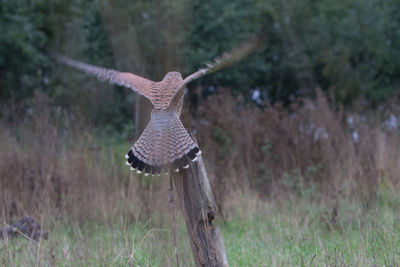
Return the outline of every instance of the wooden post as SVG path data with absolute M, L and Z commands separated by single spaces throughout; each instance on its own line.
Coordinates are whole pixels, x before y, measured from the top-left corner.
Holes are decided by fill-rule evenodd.
M 224 242 L 219 228 L 212 225 L 212 222 L 216 214 L 216 208 L 207 174 L 200 154 L 196 162 L 191 162 L 189 169 L 180 169 L 179 173 L 173 172 L 173 177 L 181 208 L 186 224 L 187 231 L 190 239 L 191 246 L 195 261 L 197 266 L 207 266 L 213 267 L 228 266 Z

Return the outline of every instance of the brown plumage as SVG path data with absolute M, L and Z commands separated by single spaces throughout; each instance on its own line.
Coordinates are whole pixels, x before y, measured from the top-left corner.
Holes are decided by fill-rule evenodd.
M 263 34 L 252 35 L 252 36 L 229 53 L 225 53 L 216 59 L 205 68 L 199 70 L 183 79 L 179 72 L 168 72 L 161 82 L 155 82 L 128 72 L 121 72 L 114 70 L 95 66 L 77 61 L 58 54 L 52 54 L 57 60 L 69 66 L 85 72 L 90 75 L 96 77 L 101 81 L 108 81 L 111 83 L 130 88 L 134 91 L 144 96 L 150 100 L 154 107 L 152 111 L 150 121 L 139 138 L 126 155 L 126 164 L 131 166 L 131 170 L 137 170 L 138 173 L 145 172 L 146 175 L 151 174 L 159 174 L 163 171 L 168 172 L 171 166 L 174 171 L 179 171 L 179 167 L 188 168 L 188 160 L 195 161 L 201 152 L 196 144 L 189 135 L 179 118 L 183 102 L 184 91 L 188 83 L 205 75 L 217 71 L 234 63 L 245 57 L 257 48 L 262 42 L 264 38 Z

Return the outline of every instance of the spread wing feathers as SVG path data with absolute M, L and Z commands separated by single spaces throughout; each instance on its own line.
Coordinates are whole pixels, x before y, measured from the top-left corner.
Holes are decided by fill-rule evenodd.
M 265 38 L 265 34 L 264 32 L 257 34 L 251 35 L 248 39 L 243 42 L 229 52 L 226 52 L 220 56 L 216 58 L 213 62 L 206 64 L 207 68 L 202 69 L 186 78 L 191 81 L 202 76 L 208 74 L 221 70 L 223 68 L 230 66 L 244 58 L 250 54 L 260 46 L 263 42 Z M 195 76 L 193 78 L 188 78 L 193 75 Z M 199 72 L 200 76 L 198 76 L 199 74 L 195 75 L 195 74 Z
M 265 31 L 259 32 L 261 33 L 251 35 L 248 39 L 243 42 L 229 52 L 225 52 L 220 56 L 216 58 L 213 62 L 205 64 L 208 67 L 200 69 L 192 74 L 188 76 L 184 80 L 183 85 L 179 88 L 171 99 L 170 103 L 177 100 L 173 100 L 179 95 L 180 91 L 184 90 L 187 84 L 194 80 L 199 78 L 205 75 L 218 71 L 226 67 L 230 66 L 244 58 L 261 46 L 264 41 L 266 36 Z
M 56 60 L 69 66 L 76 69 L 86 72 L 88 75 L 97 77 L 98 80 L 103 81 L 108 81 L 112 84 L 115 84 L 129 88 L 138 93 L 150 99 L 151 95 L 150 93 L 153 82 L 145 78 L 136 75 L 132 73 L 125 72 L 121 72 L 111 69 L 100 67 L 95 66 L 81 62 L 75 60 L 61 55 L 56 53 L 50 53 Z
M 136 169 L 138 173 L 145 172 L 145 174 L 159 174 L 163 171 L 168 173 L 171 167 L 173 171 L 178 171 L 180 167 L 187 168 L 190 160 L 194 161 L 197 160 L 197 156 L 201 153 L 197 146 L 191 138 L 179 119 L 176 115 L 164 116 L 163 120 L 159 120 L 156 116 L 152 116 L 152 118 L 140 137 L 126 155 L 127 160 L 126 164 L 131 166 L 132 170 Z

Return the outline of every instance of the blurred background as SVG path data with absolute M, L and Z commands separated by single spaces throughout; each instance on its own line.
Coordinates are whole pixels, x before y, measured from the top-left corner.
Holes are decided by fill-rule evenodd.
M 137 176 L 124 166 L 124 155 L 140 134 L 149 119 L 151 104 L 128 89 L 103 83 L 55 62 L 46 53 L 53 51 L 87 63 L 132 72 L 158 82 L 169 71 L 176 70 L 187 76 L 263 27 L 268 29 L 266 43 L 252 55 L 233 66 L 191 83 L 188 87 L 182 118 L 184 124 L 198 140 L 212 185 L 222 223 L 238 216 L 246 216 L 266 203 L 283 203 L 290 200 L 306 199 L 312 203 L 324 203 L 327 220 L 337 220 L 342 201 L 359 203 L 360 215 L 390 194 L 397 196 L 400 180 L 399 107 L 398 100 L 400 85 L 400 2 L 396 0 L 267 0 L 217 0 L 131 1 L 125 0 L 55 1 L 1 0 L 0 5 L 0 146 L 0 222 L 9 221 L 27 214 L 38 216 L 51 224 L 59 220 L 83 224 L 89 222 L 110 223 L 123 217 L 128 222 L 146 220 L 152 216 L 170 212 L 166 203 L 169 178 Z

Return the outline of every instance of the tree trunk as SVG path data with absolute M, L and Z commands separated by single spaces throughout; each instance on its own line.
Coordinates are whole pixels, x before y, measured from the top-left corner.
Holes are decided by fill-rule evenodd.
M 218 227 L 213 227 L 212 222 L 216 214 L 216 208 L 207 174 L 201 156 L 198 156 L 198 161 L 190 163 L 189 169 L 180 169 L 179 173 L 173 172 L 173 176 L 174 182 L 179 199 L 180 205 L 186 224 L 187 231 L 189 236 L 192 250 L 197 266 L 228 266 L 224 243 L 221 233 Z

